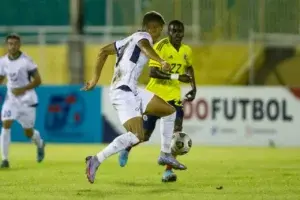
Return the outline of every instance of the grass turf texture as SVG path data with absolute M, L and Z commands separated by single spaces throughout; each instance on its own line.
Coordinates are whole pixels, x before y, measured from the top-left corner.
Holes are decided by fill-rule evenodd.
M 113 156 L 101 165 L 98 171 L 95 183 L 93 185 L 87 182 L 85 175 L 85 156 L 97 152 L 104 146 L 96 145 L 47 145 L 47 156 L 45 162 L 39 164 L 35 162 L 36 150 L 32 144 L 12 144 L 10 158 L 11 169 L 0 170 L 0 200 L 28 199 L 51 200 L 69 199 L 73 200 L 80 199 L 92 200 L 97 199 L 120 199 L 124 200 L 161 199 L 181 200 L 186 199 L 203 199 L 208 200 L 212 199 L 221 200 L 225 199 L 232 200 L 254 200 L 258 199 L 271 200 L 300 199 L 300 149 L 248 148 L 193 147 L 188 155 L 178 158 L 188 166 L 188 171 L 177 172 L 178 178 L 177 183 L 161 183 L 161 176 L 164 168 L 157 165 L 156 161 L 159 150 L 159 146 L 139 146 L 131 152 L 128 165 L 124 168 L 118 167 L 117 156 Z

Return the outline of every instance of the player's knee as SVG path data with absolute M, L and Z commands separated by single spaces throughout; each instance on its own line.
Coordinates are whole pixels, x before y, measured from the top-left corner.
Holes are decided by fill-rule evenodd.
M 139 141 L 143 142 L 145 137 L 144 132 L 142 129 L 136 129 L 133 133 L 136 135 L 139 140 Z
M 29 138 L 31 138 L 32 137 L 34 132 L 33 128 L 23 128 L 24 132 L 25 135 Z
M 176 110 L 172 105 L 171 107 L 170 105 L 169 110 L 170 115 L 176 112 Z
M 144 141 L 144 137 L 143 122 L 142 117 L 137 117 L 132 119 L 131 119 L 124 123 L 123 125 L 127 131 L 128 131 L 136 135 L 136 136 L 140 141 Z
M 6 120 L 2 122 L 2 127 L 5 129 L 10 129 L 12 125 L 13 121 L 11 120 Z

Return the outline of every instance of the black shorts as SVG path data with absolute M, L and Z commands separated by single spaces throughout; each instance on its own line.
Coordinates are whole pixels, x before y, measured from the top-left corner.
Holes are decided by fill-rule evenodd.
M 151 115 L 145 115 L 148 117 L 143 117 L 143 128 L 148 131 L 153 132 L 154 128 L 155 130 L 156 122 L 160 117 L 155 116 Z M 182 120 L 184 115 L 183 107 L 181 103 L 182 102 L 180 102 L 173 100 L 172 101 L 168 101 L 169 104 L 173 106 L 176 110 L 176 120 Z

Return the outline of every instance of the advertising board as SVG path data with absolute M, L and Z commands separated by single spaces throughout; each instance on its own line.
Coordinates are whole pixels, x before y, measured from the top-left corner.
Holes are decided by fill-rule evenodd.
M 102 140 L 102 126 L 101 101 L 101 88 L 97 87 L 93 91 L 85 92 L 80 92 L 80 86 L 42 86 L 36 89 L 39 100 L 39 104 L 37 108 L 37 114 L 35 128 L 40 131 L 42 137 L 48 142 L 89 143 L 100 143 Z M 29 141 L 24 135 L 22 129 L 19 124 L 15 122 L 12 128 L 12 141 L 19 141 L 17 142 Z M 4 101 L 6 91 L 5 87 L 0 87 L 0 100 L 1 108 Z
M 185 111 L 183 126 L 185 132 L 189 134 L 192 139 L 194 144 L 236 146 L 266 146 L 270 145 L 285 146 L 300 146 L 300 134 L 299 130 L 300 126 L 300 100 L 298 96 L 297 89 L 292 89 L 281 87 L 198 87 L 197 98 L 192 102 L 186 102 L 184 105 L 184 113 Z M 124 132 L 124 129 L 120 123 L 116 112 L 111 105 L 108 96 L 108 92 L 104 92 L 102 99 L 103 114 L 116 129 L 120 133 Z M 150 140 L 151 144 L 160 144 L 159 122 Z M 182 97 L 190 90 L 190 87 L 182 87 Z M 103 92 L 109 89 L 104 87 Z

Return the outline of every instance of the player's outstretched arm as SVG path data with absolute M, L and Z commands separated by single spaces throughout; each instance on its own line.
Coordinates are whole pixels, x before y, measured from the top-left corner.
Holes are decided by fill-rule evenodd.
M 164 60 L 158 55 L 152 47 L 148 39 L 143 39 L 138 42 L 138 43 L 141 50 L 148 58 L 153 60 L 156 61 L 162 65 L 162 69 L 165 71 L 169 71 L 171 68 L 171 66 Z
M 94 76 L 93 78 L 96 82 L 97 83 L 99 79 L 104 65 L 109 55 L 113 55 L 117 53 L 115 48 L 114 43 L 111 43 L 111 44 L 104 46 L 106 47 L 101 48 L 98 54 L 97 59 L 96 65 L 95 67 Z
M 114 43 L 111 43 L 111 44 L 104 46 L 106 47 L 101 48 L 98 54 L 96 63 L 93 77 L 90 81 L 85 84 L 85 85 L 81 90 L 87 91 L 93 89 L 96 85 L 99 79 L 104 65 L 109 55 L 113 55 L 117 53 L 115 48 Z

